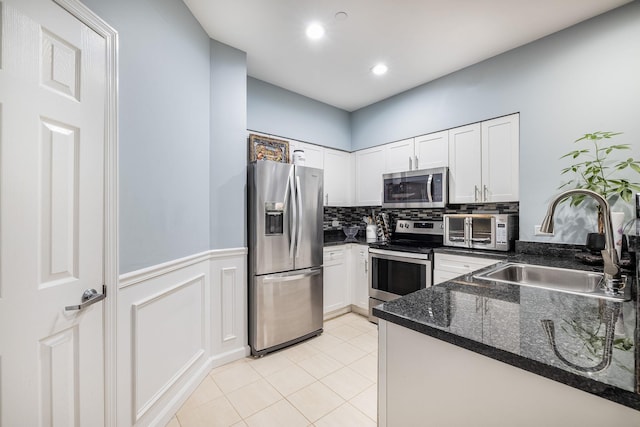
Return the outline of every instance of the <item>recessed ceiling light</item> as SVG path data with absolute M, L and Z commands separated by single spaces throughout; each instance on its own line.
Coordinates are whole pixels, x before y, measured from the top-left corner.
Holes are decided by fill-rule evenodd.
M 347 13 L 343 11 L 340 11 L 335 14 L 335 19 L 338 21 L 344 21 L 348 18 L 348 14 Z
M 376 75 L 383 75 L 388 71 L 388 67 L 384 64 L 382 63 L 380 63 L 376 65 L 370 70 Z
M 319 39 L 323 37 L 325 33 L 325 29 L 324 28 L 321 24 L 317 23 L 312 23 L 307 26 L 306 33 L 307 37 L 314 40 Z

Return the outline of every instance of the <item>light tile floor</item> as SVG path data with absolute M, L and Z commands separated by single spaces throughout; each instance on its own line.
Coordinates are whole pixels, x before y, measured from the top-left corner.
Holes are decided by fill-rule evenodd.
M 324 322 L 324 333 L 320 336 L 257 359 L 250 357 L 213 369 L 172 419 L 166 427 L 226 426 L 295 427 L 376 426 L 377 410 L 377 326 L 369 322 L 365 317 L 351 313 Z

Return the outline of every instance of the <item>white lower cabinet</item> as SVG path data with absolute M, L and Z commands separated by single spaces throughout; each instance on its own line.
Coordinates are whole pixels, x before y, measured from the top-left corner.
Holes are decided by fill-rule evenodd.
M 348 245 L 336 246 L 324 248 L 323 259 L 324 266 L 323 295 L 323 314 L 331 313 L 344 308 L 350 305 L 350 283 L 348 259 Z
M 352 279 L 351 283 L 352 287 L 352 299 L 351 303 L 353 307 L 359 314 L 366 315 L 368 314 L 368 304 L 369 300 L 368 287 L 369 262 L 368 245 L 359 245 L 353 244 L 351 247 L 351 253 Z
M 467 256 L 435 253 L 434 262 L 434 285 L 454 278 L 461 275 L 498 263 L 500 260 L 494 259 L 473 257 Z
M 346 245 L 333 246 L 324 248 L 324 278 L 323 285 L 324 289 L 323 296 L 324 300 L 323 311 L 326 319 L 352 310 L 363 315 L 368 314 L 368 245 L 348 244 Z
M 515 325 L 519 324 L 519 304 L 501 300 L 481 297 L 477 296 L 472 293 L 454 292 L 452 296 L 452 303 L 455 309 L 450 326 L 452 332 L 464 335 L 468 338 L 491 345 L 508 351 L 519 352 L 520 336 L 506 336 L 502 333 L 497 333 L 499 325 L 505 322 Z M 434 264 L 434 284 L 445 282 L 461 275 L 466 274 L 497 263 L 500 260 L 447 254 L 436 253 Z M 467 326 L 471 323 L 477 327 L 470 330 Z M 458 329 L 458 324 L 466 326 Z M 470 317 L 474 322 L 469 322 Z

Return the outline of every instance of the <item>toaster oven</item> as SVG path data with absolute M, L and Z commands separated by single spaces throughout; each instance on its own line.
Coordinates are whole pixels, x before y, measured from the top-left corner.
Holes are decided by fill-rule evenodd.
M 517 222 L 518 216 L 514 214 L 443 214 L 444 228 L 444 246 L 450 246 L 501 251 L 509 251 L 512 247 L 517 235 Z

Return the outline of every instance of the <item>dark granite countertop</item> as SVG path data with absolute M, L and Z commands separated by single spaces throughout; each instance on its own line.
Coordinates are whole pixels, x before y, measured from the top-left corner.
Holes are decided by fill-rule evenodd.
M 627 286 L 629 300 L 622 302 L 529 287 L 506 284 L 473 277 L 478 273 L 496 267 L 494 265 L 375 307 L 374 314 L 380 318 L 481 354 L 624 405 L 640 411 L 640 353 L 636 344 L 640 340 L 636 278 L 631 277 Z M 602 267 L 581 264 L 573 257 L 560 257 L 551 251 L 551 256 L 516 253 L 508 254 L 504 263 L 511 261 L 557 267 L 602 271 Z M 607 324 L 614 333 L 614 341 L 610 365 L 597 372 L 584 372 L 584 368 L 597 366 L 603 358 L 604 337 Z M 552 321 L 555 334 L 555 352 L 543 325 L 543 321 Z
M 514 254 L 514 252 L 494 251 L 463 248 L 446 246 L 442 246 L 434 249 L 434 253 L 457 255 L 475 257 L 494 259 L 505 259 L 509 256 Z
M 364 230 L 360 230 L 354 239 L 347 239 L 345 235 L 342 230 L 331 230 L 324 232 L 324 247 L 340 245 L 347 244 L 360 244 L 367 245 L 366 238 Z

